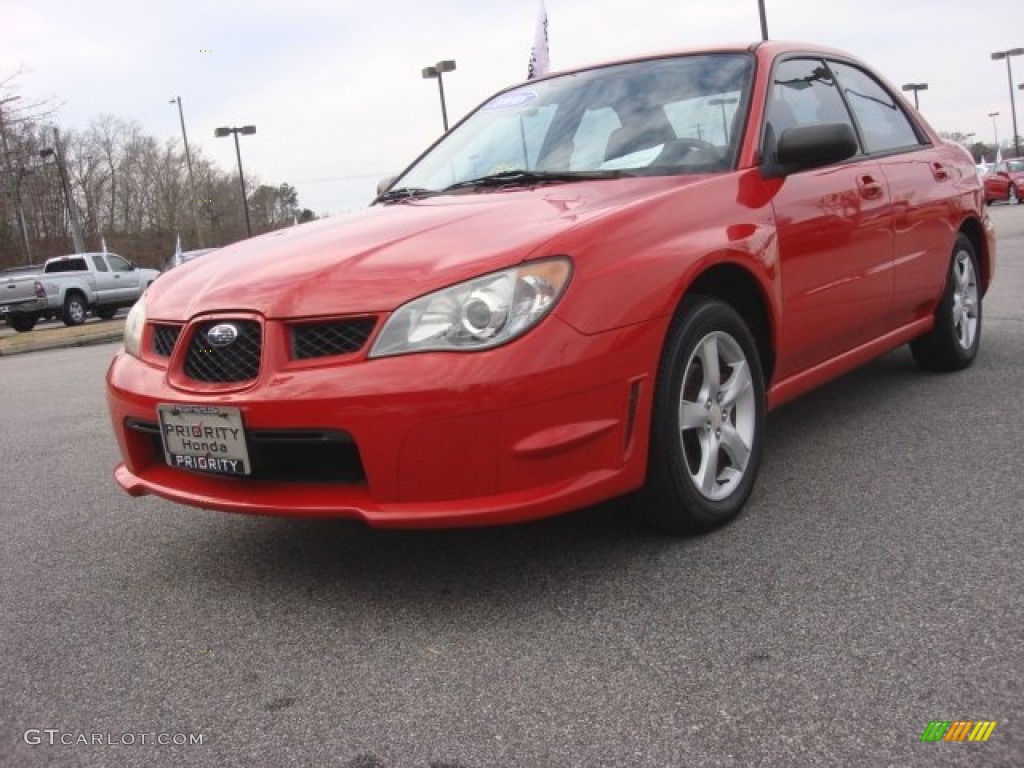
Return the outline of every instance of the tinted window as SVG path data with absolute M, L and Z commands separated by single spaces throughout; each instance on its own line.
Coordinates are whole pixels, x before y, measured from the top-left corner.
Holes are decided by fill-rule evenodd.
M 105 272 L 109 271 L 106 262 L 102 256 L 97 255 L 93 257 L 94 264 L 97 271 L 101 272 Z
M 45 273 L 56 273 L 72 271 L 83 271 L 87 269 L 84 258 L 80 257 L 70 258 L 48 263 L 45 268 Z
M 866 151 L 872 153 L 917 146 L 920 142 L 912 124 L 892 95 L 875 80 L 864 72 L 849 65 L 833 62 L 832 67 L 859 126 Z

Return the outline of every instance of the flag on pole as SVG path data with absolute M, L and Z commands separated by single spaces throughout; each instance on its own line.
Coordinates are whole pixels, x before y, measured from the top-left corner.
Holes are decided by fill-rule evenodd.
M 550 70 L 548 35 L 548 22 L 546 10 L 543 0 L 541 0 L 537 20 L 534 43 L 530 55 L 528 71 L 528 79 L 545 76 Z

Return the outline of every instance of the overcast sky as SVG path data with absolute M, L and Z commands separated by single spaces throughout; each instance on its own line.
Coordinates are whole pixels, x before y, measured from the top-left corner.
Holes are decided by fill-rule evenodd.
M 256 124 L 257 135 L 241 137 L 245 173 L 270 184 L 291 183 L 298 189 L 301 205 L 329 215 L 366 205 L 379 178 L 399 171 L 442 131 L 437 82 L 421 79 L 421 69 L 442 59 L 456 59 L 458 70 L 445 76 L 445 91 L 452 123 L 499 88 L 525 80 L 540 0 L 171 0 L 161 3 L 114 0 L 0 0 L 0 80 L 23 68 L 14 85 L 24 99 L 52 98 L 60 107 L 56 118 L 61 127 L 81 129 L 101 113 L 137 121 L 157 139 L 181 139 L 178 112 L 167 100 L 181 95 L 190 142 L 232 173 L 236 166 L 233 141 L 212 137 L 216 126 Z M 975 5 L 958 0 L 766 0 L 770 38 L 827 44 L 859 56 L 895 84 L 927 81 L 930 90 L 920 93 L 921 111 L 938 130 L 970 132 L 991 143 L 994 111 L 1000 141 L 1012 136 L 1005 62 L 991 61 L 990 52 L 1024 46 L 1023 0 L 989 0 Z M 552 69 L 688 46 L 760 39 L 757 0 L 546 0 Z M 1015 58 L 1014 83 L 1024 82 L 1024 57 Z M 1017 108 L 1024 124 L 1024 103 Z

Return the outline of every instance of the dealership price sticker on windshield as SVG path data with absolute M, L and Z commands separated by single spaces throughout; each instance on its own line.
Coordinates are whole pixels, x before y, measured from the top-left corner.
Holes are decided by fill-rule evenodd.
M 249 475 L 251 470 L 241 413 L 238 408 L 209 406 L 159 404 L 157 408 L 163 446 L 167 462 L 170 466 L 188 470 L 226 474 Z

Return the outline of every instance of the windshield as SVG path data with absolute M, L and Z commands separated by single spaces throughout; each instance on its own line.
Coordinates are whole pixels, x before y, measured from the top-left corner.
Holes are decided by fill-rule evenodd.
M 734 165 L 754 61 L 748 53 L 700 55 L 652 60 L 605 67 L 527 84 L 503 92 L 490 99 L 403 174 L 392 186 L 393 190 L 441 191 L 473 180 L 518 171 L 530 172 L 517 177 L 533 182 L 547 174 L 563 182 L 578 173 L 582 179 L 604 173 L 608 175 L 703 173 L 726 171 Z

